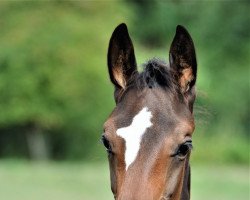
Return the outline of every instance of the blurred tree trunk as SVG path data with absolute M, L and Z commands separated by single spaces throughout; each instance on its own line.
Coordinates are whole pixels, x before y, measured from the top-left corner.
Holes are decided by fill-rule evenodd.
M 49 158 L 48 144 L 46 138 L 46 137 L 41 128 L 35 125 L 30 125 L 32 126 L 29 126 L 26 132 L 27 143 L 29 152 L 29 155 L 32 160 L 48 160 Z

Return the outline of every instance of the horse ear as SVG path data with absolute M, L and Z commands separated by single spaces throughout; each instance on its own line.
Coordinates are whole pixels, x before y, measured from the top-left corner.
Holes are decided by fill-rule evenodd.
M 109 43 L 108 54 L 108 66 L 110 78 L 113 84 L 115 85 L 116 89 L 125 89 L 128 81 L 131 77 L 133 73 L 137 72 L 136 61 L 134 53 L 134 50 L 132 42 L 130 38 L 126 24 L 122 23 L 123 24 L 118 25 L 114 31 L 112 35 Z
M 174 73 L 174 75 L 178 82 L 181 90 L 183 94 L 187 94 L 191 91 L 193 91 L 192 89 L 195 84 L 196 81 L 197 67 L 196 57 L 194 45 L 191 37 L 186 29 L 182 26 L 178 25 L 176 29 L 176 33 L 170 48 L 170 53 L 169 57 L 170 61 L 170 66 Z

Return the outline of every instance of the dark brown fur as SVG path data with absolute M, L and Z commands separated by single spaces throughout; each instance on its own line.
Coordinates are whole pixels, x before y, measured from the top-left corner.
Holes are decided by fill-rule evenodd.
M 108 53 L 108 63 L 110 78 L 115 87 L 114 98 L 115 96 L 116 106 L 104 125 L 104 133 L 102 138 L 108 151 L 112 192 L 116 200 L 158 200 L 162 199 L 175 200 L 186 200 L 190 199 L 190 171 L 189 160 L 192 134 L 194 130 L 193 105 L 195 98 L 195 91 L 196 73 L 197 69 L 194 46 L 191 38 L 186 29 L 180 26 L 177 27 L 176 34 L 170 49 L 170 64 L 168 65 L 157 59 L 152 59 L 145 64 L 143 72 L 139 73 L 137 69 L 133 45 L 128 33 L 127 28 L 125 24 L 121 24 L 115 30 L 111 38 Z M 153 126 L 147 129 L 142 138 L 139 151 L 135 161 L 129 167 L 127 171 L 125 168 L 125 141 L 116 134 L 117 129 L 130 125 L 134 116 L 145 106 L 151 111 L 153 118 L 151 119 Z

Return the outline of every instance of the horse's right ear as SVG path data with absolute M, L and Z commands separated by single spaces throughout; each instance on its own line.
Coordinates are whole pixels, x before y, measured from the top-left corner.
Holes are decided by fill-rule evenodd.
M 109 43 L 108 54 L 108 67 L 109 71 L 110 79 L 115 86 L 116 91 L 119 90 L 125 90 L 127 84 L 133 73 L 137 72 L 136 61 L 134 53 L 134 50 L 132 42 L 129 36 L 128 30 L 126 24 L 123 23 L 118 26 L 117 26 L 112 35 Z
M 181 90 L 184 94 L 188 95 L 192 89 L 195 84 L 196 80 L 197 68 L 197 64 L 195 52 L 195 48 L 191 37 L 187 30 L 182 26 L 178 25 L 176 29 L 176 33 L 170 48 L 170 66 L 174 72 L 178 82 Z

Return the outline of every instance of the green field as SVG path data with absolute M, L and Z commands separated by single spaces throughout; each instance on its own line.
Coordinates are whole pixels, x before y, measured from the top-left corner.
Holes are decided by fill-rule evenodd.
M 67 200 L 71 199 L 78 200 L 108 200 L 112 199 L 112 196 L 109 185 L 109 175 L 107 163 L 77 163 L 73 164 L 69 163 L 38 163 L 19 161 L 0 161 L 0 200 Z M 192 168 L 192 199 L 195 200 L 225 200 L 249 200 L 249 169 L 245 166 L 210 166 L 194 165 Z

